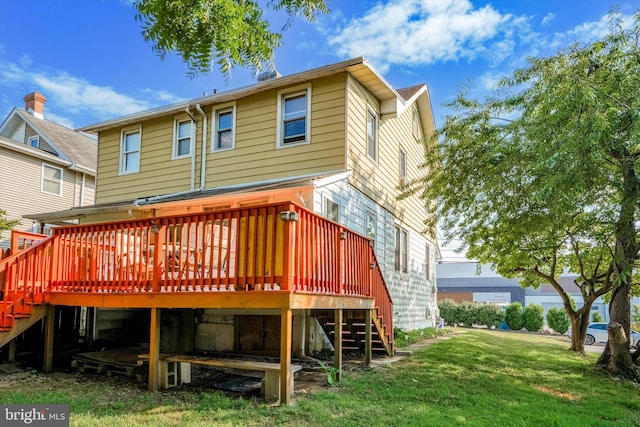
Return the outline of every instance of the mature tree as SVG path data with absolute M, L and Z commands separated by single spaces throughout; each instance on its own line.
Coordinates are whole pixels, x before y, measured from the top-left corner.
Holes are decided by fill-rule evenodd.
M 635 14 L 632 30 L 624 30 L 617 12 L 611 12 L 610 34 L 601 40 L 588 45 L 576 44 L 548 58 L 530 60 L 528 66 L 503 79 L 493 96 L 481 102 L 470 99 L 464 91 L 449 105 L 456 110 L 426 145 L 425 177 L 410 184 L 409 192 L 422 192 L 426 200 L 435 200 L 436 213 L 445 237 L 461 237 L 467 246 L 469 257 L 493 264 L 499 273 L 507 277 L 523 277 L 523 286 L 538 286 L 546 281 L 557 291 L 571 320 L 573 351 L 584 351 L 584 340 L 591 306 L 597 298 L 611 292 L 610 319 L 622 325 L 627 345 L 620 357 L 603 356 L 603 363 L 612 370 L 637 378 L 628 348 L 631 287 L 638 284 L 640 205 L 640 20 L 640 11 Z M 567 272 L 577 274 L 575 282 L 583 296 L 583 307 L 573 308 L 568 290 L 560 283 L 560 275 Z
M 191 75 L 210 72 L 215 62 L 222 73 L 227 74 L 234 65 L 246 66 L 255 71 L 261 70 L 265 63 L 272 68 L 274 50 L 281 45 L 281 34 L 270 30 L 269 25 L 257 0 L 137 0 L 133 3 L 137 11 L 136 19 L 141 22 L 144 39 L 151 42 L 155 52 L 162 58 L 170 52 L 177 52 L 187 64 Z M 302 16 L 311 22 L 320 13 L 329 13 L 324 0 L 269 0 L 265 6 L 277 11 L 284 11 L 288 17 L 287 23 L 282 30 L 287 29 L 295 16 Z

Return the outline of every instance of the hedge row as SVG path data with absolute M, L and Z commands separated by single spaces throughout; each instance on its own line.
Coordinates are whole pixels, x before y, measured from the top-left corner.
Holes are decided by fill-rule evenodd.
M 501 307 L 493 304 L 480 304 L 475 302 L 465 301 L 458 304 L 454 301 L 450 299 L 445 299 L 437 303 L 440 311 L 440 315 L 446 324 L 453 326 L 461 325 L 467 327 L 474 325 L 483 325 L 490 328 L 500 326 L 504 320 L 504 313 Z

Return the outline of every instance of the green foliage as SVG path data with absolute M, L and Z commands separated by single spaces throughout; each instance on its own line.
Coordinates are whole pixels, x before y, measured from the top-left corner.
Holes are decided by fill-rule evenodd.
M 254 0 L 137 0 L 133 3 L 136 10 L 136 20 L 141 23 L 143 36 L 146 41 L 151 42 L 154 52 L 163 58 L 170 52 L 177 52 L 187 65 L 192 75 L 210 72 L 215 62 L 223 74 L 227 75 L 233 66 L 246 66 L 255 71 L 261 70 L 266 62 L 272 69 L 274 50 L 281 45 L 281 34 L 271 31 L 258 1 Z M 289 18 L 282 31 L 290 26 L 294 17 L 301 16 L 310 21 L 314 20 L 318 14 L 329 12 L 324 0 L 271 0 L 266 5 L 276 11 L 283 11 Z
M 528 305 L 524 308 L 523 315 L 523 325 L 526 330 L 530 332 L 537 332 L 541 330 L 544 324 L 544 310 L 542 306 L 534 303 Z
M 591 321 L 594 322 L 604 322 L 604 318 L 603 317 L 599 311 L 595 311 L 592 313 L 592 317 Z
M 514 302 L 509 305 L 506 309 L 505 319 L 508 327 L 512 330 L 518 331 L 523 328 L 523 308 L 521 302 Z
M 424 179 L 416 181 L 406 194 L 420 193 L 428 205 L 437 208 L 426 224 L 428 230 L 438 225 L 446 240 L 462 239 L 469 257 L 494 266 L 502 276 L 521 278 L 523 287 L 550 283 L 566 299 L 560 275 L 568 271 L 579 277 L 576 284 L 585 296 L 582 309 L 589 310 L 594 301 L 619 286 L 622 290 L 613 294 L 619 301 L 611 301 L 616 317 L 628 307 L 627 288 L 640 286 L 640 275 L 634 265 L 640 245 L 640 131 L 640 43 L 640 10 L 635 14 L 631 25 L 621 25 L 617 11 L 610 14 L 610 33 L 594 43 L 572 45 L 549 58 L 530 58 L 527 66 L 502 79 L 493 95 L 483 100 L 471 99 L 465 89 L 448 105 L 455 111 L 425 144 Z M 620 314 L 619 322 L 628 325 L 628 317 Z M 568 314 L 576 319 L 582 315 L 572 310 Z
M 461 323 L 459 315 L 458 304 L 451 299 L 445 299 L 438 301 L 438 306 L 440 315 L 447 325 L 454 326 Z
M 404 330 L 400 328 L 394 327 L 394 345 L 397 347 L 403 347 L 420 342 L 427 339 L 438 337 L 446 334 L 448 329 L 427 328 L 412 330 Z
M 328 365 L 318 359 L 318 362 L 323 371 L 327 374 L 327 383 L 333 387 L 337 387 L 339 384 L 338 376 L 340 372 L 340 370 L 334 366 Z
M 565 309 L 563 308 L 554 307 L 549 309 L 547 313 L 547 323 L 551 329 L 558 333 L 563 334 L 567 332 L 570 325 L 570 321 Z
M 11 220 L 7 218 L 7 212 L 4 210 L 0 209 L 0 235 L 1 237 L 3 231 L 11 230 L 14 227 L 20 223 L 20 220 Z
M 494 304 L 481 304 L 477 309 L 477 315 L 476 324 L 483 325 L 487 326 L 489 328 L 493 327 L 497 328 L 503 323 L 505 316 L 503 309 L 499 306 Z
M 458 309 L 459 323 L 468 328 L 472 327 L 473 324 L 477 324 L 478 316 L 478 304 L 474 302 L 470 301 L 463 301 L 458 305 Z

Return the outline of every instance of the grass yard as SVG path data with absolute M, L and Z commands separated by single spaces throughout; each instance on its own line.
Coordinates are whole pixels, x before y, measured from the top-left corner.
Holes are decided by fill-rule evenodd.
M 568 343 L 546 336 L 477 330 L 472 330 L 432 344 L 397 362 L 366 371 L 345 369 L 341 387 L 323 388 L 307 395 L 297 395 L 293 407 L 268 406 L 259 400 L 233 398 L 216 391 L 196 392 L 177 390 L 149 393 L 139 385 L 126 380 L 58 373 L 50 375 L 38 374 L 24 379 L 0 382 L 0 403 L 71 403 L 71 426 L 309 426 L 496 426 L 640 426 L 640 386 L 611 378 L 592 368 L 596 355 L 580 356 L 567 351 Z

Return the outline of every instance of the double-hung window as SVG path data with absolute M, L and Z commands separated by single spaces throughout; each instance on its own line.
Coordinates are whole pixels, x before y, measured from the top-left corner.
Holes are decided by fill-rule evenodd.
M 188 157 L 192 155 L 192 128 L 193 124 L 191 120 L 176 120 L 174 127 L 174 144 L 173 157 L 174 159 Z
M 219 151 L 233 149 L 235 145 L 235 106 L 219 109 L 214 112 L 214 120 L 215 120 L 213 129 L 212 140 L 213 151 Z
M 41 190 L 42 192 L 51 194 L 56 195 L 62 195 L 62 188 L 63 170 L 57 167 L 45 164 L 42 164 L 42 169 Z
M 394 263 L 394 270 L 405 273 L 408 271 L 408 238 L 407 231 L 397 226 L 395 228 L 395 240 Z
M 310 143 L 310 86 L 304 89 L 285 93 L 279 93 L 278 110 L 278 124 L 277 129 L 278 147 L 283 147 L 307 143 Z
M 324 198 L 324 216 L 328 219 L 335 222 L 339 222 L 339 204 L 328 198 Z
M 121 142 L 120 173 L 123 174 L 134 173 L 139 172 L 140 164 L 141 130 L 137 129 L 138 130 L 122 131 Z
M 373 111 L 369 109 L 367 112 L 367 151 L 368 155 L 372 160 L 377 161 L 378 141 L 378 118 L 377 114 Z

